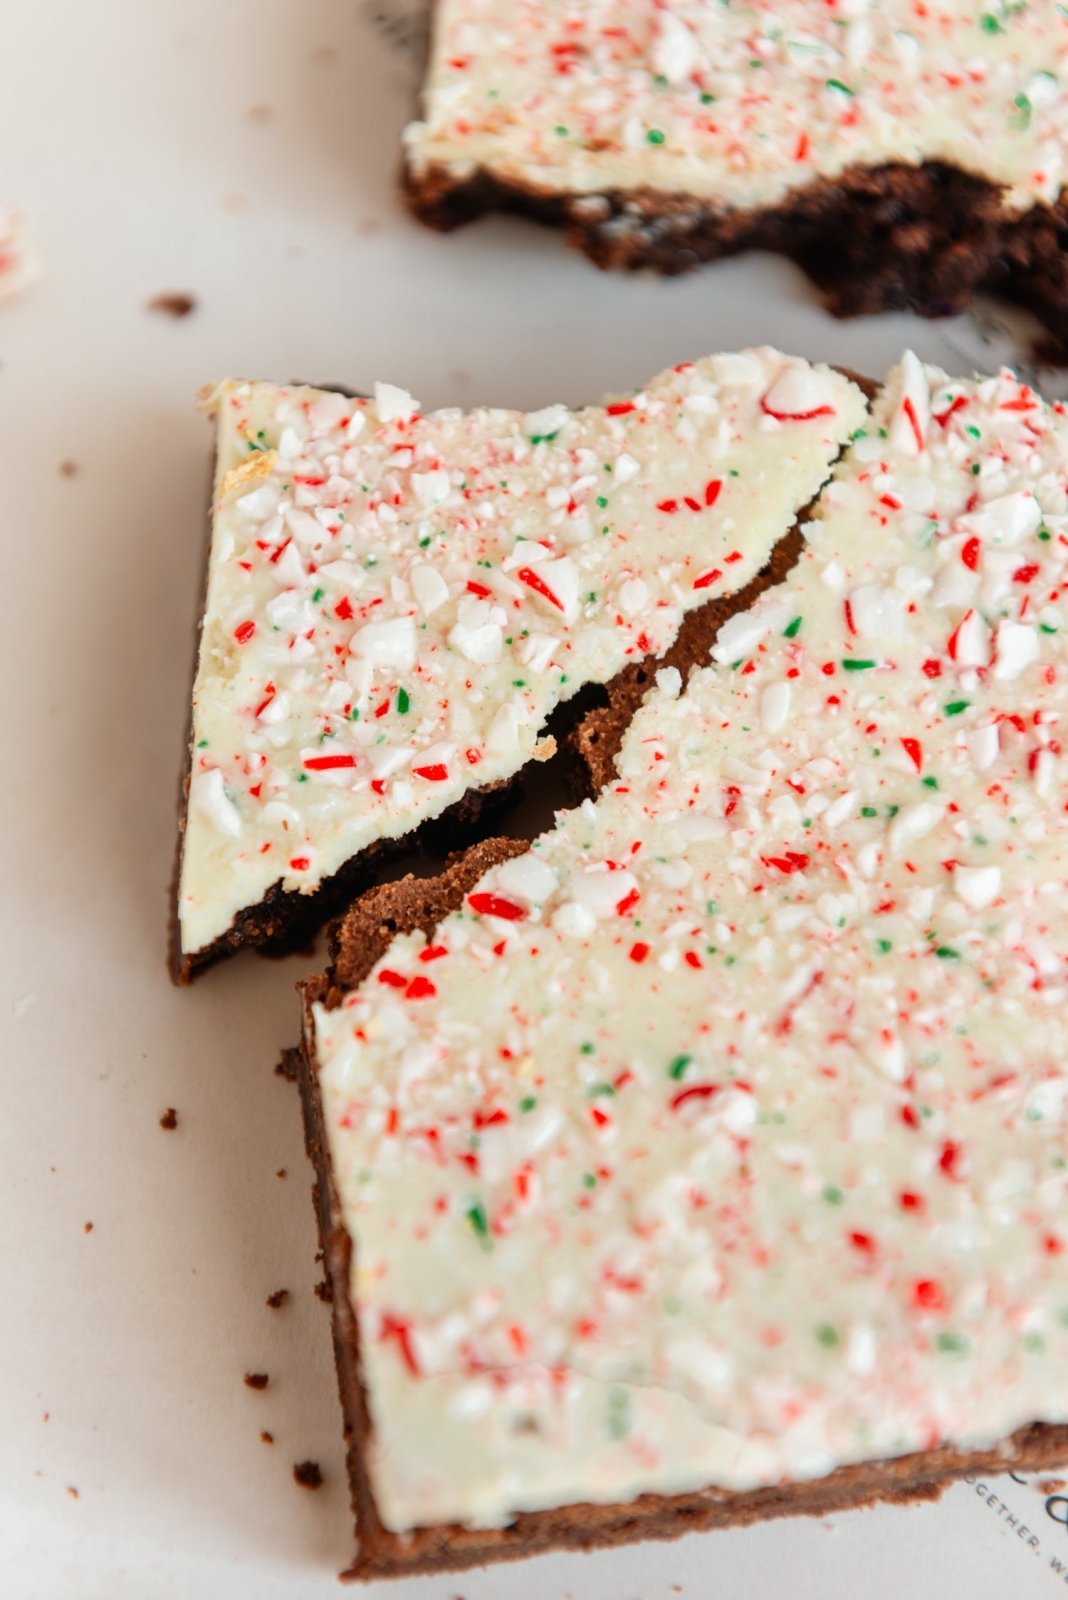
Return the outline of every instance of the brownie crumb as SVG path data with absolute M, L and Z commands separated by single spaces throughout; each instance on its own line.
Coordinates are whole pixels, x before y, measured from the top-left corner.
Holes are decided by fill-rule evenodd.
M 293 1478 L 300 1486 L 310 1490 L 316 1490 L 323 1484 L 323 1475 L 317 1462 L 308 1460 L 294 1465 L 293 1470 Z
M 84 1233 L 88 1234 L 93 1231 L 94 1225 L 92 1221 L 86 1221 L 83 1226 Z
M 244 1377 L 244 1382 L 246 1386 L 252 1389 L 260 1391 L 264 1390 L 268 1386 L 269 1380 L 269 1375 L 265 1373 L 246 1373 Z
M 274 1068 L 275 1075 L 280 1077 L 287 1081 L 296 1083 L 298 1075 L 299 1050 L 288 1048 L 282 1051 L 279 1059 Z
M 284 1305 L 290 1298 L 289 1291 L 283 1288 L 273 1292 L 266 1298 L 266 1305 L 272 1309 L 277 1309 Z
M 159 1120 L 159 1124 L 161 1128 L 167 1131 L 172 1131 L 178 1127 L 178 1118 L 176 1109 L 169 1106 Z
M 72 459 L 66 458 L 59 462 L 58 469 L 59 475 L 66 478 L 71 478 L 77 476 L 80 471 L 80 467 L 78 463 Z
M 272 1433 L 266 1430 L 262 1430 L 260 1436 L 261 1442 L 268 1444 L 274 1444 L 274 1437 Z
M 192 294 L 182 291 L 164 291 L 151 298 L 146 305 L 147 310 L 165 315 L 175 319 L 181 319 L 187 317 L 196 309 L 197 303 L 196 299 Z
M 279 1179 L 285 1179 L 287 1175 L 287 1172 L 285 1168 L 281 1168 L 276 1171 L 276 1177 Z
M 314 1291 L 317 1297 L 325 1304 L 332 1304 L 333 1300 L 333 1292 L 331 1283 L 328 1279 L 324 1279 L 315 1285 Z

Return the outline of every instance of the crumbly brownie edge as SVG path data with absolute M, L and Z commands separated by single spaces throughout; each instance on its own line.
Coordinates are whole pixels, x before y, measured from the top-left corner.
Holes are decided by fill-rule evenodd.
M 1033 1423 L 991 1449 L 964 1452 L 945 1446 L 886 1461 L 843 1467 L 820 1479 L 736 1493 L 714 1488 L 673 1496 L 647 1494 L 625 1504 L 578 1504 L 518 1515 L 506 1528 L 484 1530 L 453 1524 L 422 1528 L 401 1536 L 382 1526 L 370 1481 L 368 1454 L 373 1429 L 362 1373 L 359 1332 L 350 1297 L 353 1242 L 343 1224 L 325 1128 L 314 1055 L 313 1003 L 337 1004 L 345 992 L 363 979 L 396 934 L 418 927 L 430 929 L 453 908 L 491 865 L 526 848 L 519 840 L 489 840 L 457 856 L 437 880 L 407 879 L 381 887 L 362 898 L 334 932 L 334 964 L 326 974 L 302 986 L 304 1027 L 302 1047 L 295 1054 L 308 1154 L 314 1169 L 313 1195 L 324 1262 L 331 1290 L 333 1344 L 343 1415 L 351 1502 L 356 1524 L 357 1554 L 343 1578 L 367 1580 L 459 1569 L 501 1560 L 526 1558 L 555 1549 L 586 1550 L 645 1539 L 673 1539 L 698 1530 L 744 1525 L 776 1515 L 819 1515 L 867 1506 L 879 1501 L 903 1503 L 937 1498 L 955 1478 L 978 1472 L 1037 1471 L 1068 1462 L 1068 1426 Z
M 519 790 L 525 775 L 525 768 L 512 779 L 466 793 L 448 810 L 400 838 L 376 841 L 347 861 L 311 894 L 284 890 L 280 881 L 272 886 L 260 902 L 238 912 L 226 932 L 201 950 L 188 955 L 181 950 L 178 911 L 178 890 L 188 777 L 184 781 L 180 809 L 178 858 L 172 895 L 170 974 L 179 985 L 188 985 L 205 969 L 240 949 L 252 946 L 265 955 L 280 956 L 308 949 L 319 931 L 358 897 L 369 892 L 375 874 L 394 861 L 442 838 L 464 841 L 489 826 Z
M 693 196 L 646 189 L 587 194 L 555 191 L 500 178 L 486 167 L 458 179 L 444 166 L 406 167 L 401 178 L 410 209 L 429 226 L 448 231 L 488 211 L 512 211 L 564 229 L 566 237 L 602 268 L 650 269 L 673 276 L 705 262 L 751 249 L 773 250 L 794 260 L 821 289 L 834 315 L 849 316 L 905 309 L 931 318 L 965 310 L 982 290 L 1025 306 L 1043 322 L 1047 336 L 1040 354 L 1052 361 L 1068 361 L 1068 190 L 1052 205 L 1039 203 L 1020 215 L 1004 212 L 1001 187 L 981 176 L 938 161 L 917 166 L 901 163 L 849 168 L 836 178 L 819 179 L 794 192 L 778 207 L 731 211 Z

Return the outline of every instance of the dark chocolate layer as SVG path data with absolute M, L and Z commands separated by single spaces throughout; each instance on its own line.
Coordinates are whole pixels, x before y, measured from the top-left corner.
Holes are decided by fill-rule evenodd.
M 822 290 L 829 309 L 840 317 L 906 309 L 930 318 L 963 311 L 984 290 L 1027 307 L 1043 322 L 1047 337 L 1040 354 L 1053 361 L 1068 361 L 1068 195 L 1016 215 L 1005 212 L 1000 185 L 939 161 L 917 166 L 897 162 L 874 168 L 857 167 L 800 188 L 779 206 L 752 210 L 727 210 L 692 196 L 646 189 L 585 195 L 504 182 L 484 167 L 457 181 L 444 166 L 404 174 L 404 187 L 413 212 L 431 227 L 448 231 L 490 210 L 520 213 L 563 228 L 568 239 L 602 268 L 652 269 L 670 276 L 748 249 L 772 250 L 792 258 Z

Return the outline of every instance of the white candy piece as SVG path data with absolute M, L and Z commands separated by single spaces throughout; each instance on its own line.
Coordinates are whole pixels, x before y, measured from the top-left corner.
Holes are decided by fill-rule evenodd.
M 411 618 L 399 617 L 387 621 L 365 624 L 352 635 L 349 648 L 353 653 L 363 657 L 375 665 L 409 669 L 414 666 L 417 654 L 417 638 L 415 626 Z
M 374 400 L 377 413 L 383 423 L 398 421 L 408 422 L 419 410 L 418 404 L 406 390 L 388 383 L 376 382 L 374 386 Z
M 498 873 L 498 882 L 505 893 L 532 903 L 537 903 L 547 899 L 556 888 L 557 875 L 553 869 L 539 860 L 533 851 L 504 862 Z
M 1038 635 L 1033 627 L 1006 619 L 998 623 L 995 636 L 995 655 L 992 673 L 995 678 L 1002 681 L 1015 679 L 1029 666 L 1039 658 Z
M 206 817 L 214 828 L 228 837 L 237 838 L 242 834 L 241 816 L 233 803 L 226 795 L 223 774 L 217 767 L 193 773 L 190 784 L 189 801 L 191 809 Z
M 825 375 L 804 364 L 791 364 L 783 369 L 775 378 L 763 399 L 764 412 L 782 421 L 809 421 L 825 408 L 833 408 L 833 393 Z
M 567 407 L 561 404 L 554 404 L 532 413 L 527 414 L 525 421 L 526 428 L 532 439 L 546 439 L 555 436 L 570 418 L 571 414 Z
M 956 865 L 953 871 L 953 883 L 955 891 L 968 907 L 976 911 L 990 905 L 999 895 L 1001 884 L 1001 868 L 994 866 L 978 868 Z

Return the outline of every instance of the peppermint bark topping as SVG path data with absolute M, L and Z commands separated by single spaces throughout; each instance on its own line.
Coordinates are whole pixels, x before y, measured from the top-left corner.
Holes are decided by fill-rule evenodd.
M 1066 181 L 1068 20 L 1060 5 L 995 3 L 987 9 L 961 0 L 827 0 L 737 0 L 728 6 L 700 0 L 626 0 L 610 8 L 561 0 L 440 0 L 422 119 L 406 131 L 407 156 L 415 176 L 443 167 L 461 182 L 480 166 L 506 182 L 596 198 L 609 190 L 658 190 L 740 209 L 777 205 L 796 187 L 858 167 L 942 161 L 1002 184 L 1011 211 L 1055 201 Z

